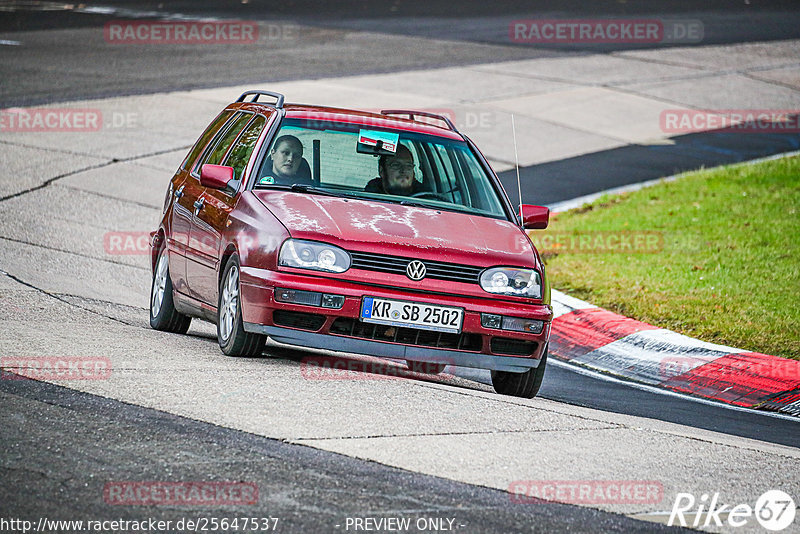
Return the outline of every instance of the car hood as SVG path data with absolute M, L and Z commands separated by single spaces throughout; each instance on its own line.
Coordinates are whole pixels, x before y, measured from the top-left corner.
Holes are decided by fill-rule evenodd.
M 268 190 L 257 190 L 253 193 L 282 223 L 294 238 L 307 239 L 328 242 L 349 250 L 405 256 L 486 267 L 494 265 L 527 266 L 538 267 L 538 260 L 527 236 L 519 227 L 508 221 L 460 213 L 368 200 L 349 199 L 296 192 Z

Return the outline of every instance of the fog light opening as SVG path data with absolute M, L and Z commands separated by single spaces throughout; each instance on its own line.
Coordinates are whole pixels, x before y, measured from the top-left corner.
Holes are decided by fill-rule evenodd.
M 498 315 L 482 313 L 481 316 L 481 325 L 486 328 L 499 329 L 501 328 L 502 320 L 502 316 Z
M 322 294 L 321 306 L 324 308 L 339 309 L 343 307 L 345 301 L 345 297 L 341 295 L 327 294 Z
M 486 328 L 529 333 L 536 334 L 541 334 L 545 322 L 538 320 L 481 313 L 481 325 Z
M 314 292 L 279 288 L 275 288 L 275 300 L 279 302 L 316 306 L 320 306 L 322 297 L 322 293 Z

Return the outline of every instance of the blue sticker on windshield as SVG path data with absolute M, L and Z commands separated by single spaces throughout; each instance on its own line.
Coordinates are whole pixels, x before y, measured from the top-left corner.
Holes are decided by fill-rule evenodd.
M 381 148 L 392 153 L 396 152 L 400 134 L 396 133 L 360 129 L 359 134 L 358 143 L 376 147 L 380 141 L 381 145 Z
M 259 185 L 269 184 L 273 184 L 276 182 L 275 181 L 274 177 L 270 176 L 266 176 L 266 177 L 261 178 L 259 182 L 258 181 Z

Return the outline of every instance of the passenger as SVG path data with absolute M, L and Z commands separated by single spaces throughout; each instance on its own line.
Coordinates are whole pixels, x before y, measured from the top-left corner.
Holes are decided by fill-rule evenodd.
M 422 183 L 415 179 L 413 155 L 409 149 L 403 145 L 399 145 L 396 154 L 392 156 L 382 155 L 379 159 L 378 166 L 379 176 L 369 181 L 364 190 L 367 192 L 400 195 L 410 195 L 424 191 Z
M 312 185 L 310 167 L 308 163 L 303 157 L 303 146 L 299 139 L 292 135 L 283 135 L 277 139 L 270 152 L 264 167 L 267 171 L 262 173 L 263 177 L 259 180 L 259 184 L 277 183 L 282 184 L 298 184 Z

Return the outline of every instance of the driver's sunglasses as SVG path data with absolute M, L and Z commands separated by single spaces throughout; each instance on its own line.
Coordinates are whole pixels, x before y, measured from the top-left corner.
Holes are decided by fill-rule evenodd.
M 415 169 L 415 165 L 412 163 L 407 163 L 393 162 L 389 164 L 388 163 L 387 167 L 392 170 L 397 171 L 409 171 L 413 172 Z

